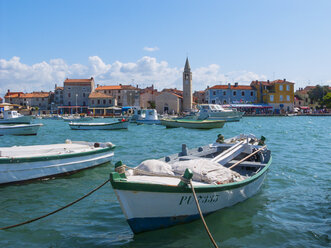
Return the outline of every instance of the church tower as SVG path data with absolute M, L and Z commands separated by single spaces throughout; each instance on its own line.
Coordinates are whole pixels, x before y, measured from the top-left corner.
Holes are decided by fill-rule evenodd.
M 192 95 L 192 74 L 188 59 L 187 57 L 183 74 L 183 111 L 191 111 L 192 109 L 192 104 L 193 100 Z

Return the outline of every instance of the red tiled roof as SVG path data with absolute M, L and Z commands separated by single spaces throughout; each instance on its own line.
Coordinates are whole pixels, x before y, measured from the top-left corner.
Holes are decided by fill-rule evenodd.
M 68 78 L 63 82 L 66 83 L 88 83 L 92 82 L 93 78 L 87 79 L 68 79 Z
M 269 86 L 274 85 L 276 83 L 284 83 L 295 84 L 291 82 L 284 80 L 286 81 L 282 80 L 278 79 L 279 80 L 269 81 L 260 81 L 256 80 L 251 82 L 251 86 L 255 85 L 259 85 L 261 83 L 262 85 Z
M 112 96 L 105 94 L 101 92 L 91 92 L 89 96 L 89 98 L 113 98 Z
M 22 94 L 20 97 L 21 98 L 42 98 L 49 97 L 49 92 L 33 92 L 31 93 Z
M 13 98 L 18 97 L 18 95 L 23 94 L 25 93 L 22 92 L 7 92 L 5 96 L 5 98 L 10 98 L 8 97 Z
M 246 85 L 240 85 L 236 86 L 232 85 L 230 86 L 231 90 L 253 90 L 253 87 Z M 210 88 L 211 89 L 229 89 L 229 86 L 227 85 L 216 85 Z
M 56 87 L 55 90 L 63 90 L 65 88 L 63 87 Z
M 100 86 L 96 88 L 96 91 L 103 90 L 134 90 L 139 89 L 135 87 L 130 85 L 110 85 L 108 86 Z

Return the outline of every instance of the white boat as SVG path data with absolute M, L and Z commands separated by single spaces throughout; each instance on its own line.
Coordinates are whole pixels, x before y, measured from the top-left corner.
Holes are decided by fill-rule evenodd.
M 103 143 L 99 143 L 79 141 L 73 141 L 67 140 L 66 143 L 59 144 L 24 146 L 0 147 L 0 184 L 18 183 L 19 182 L 45 178 L 50 178 L 63 175 L 71 174 L 81 170 L 93 167 L 109 162 L 114 154 L 112 150 L 116 147 L 111 142 Z
M 37 135 L 37 133 L 40 127 L 44 125 L 42 124 L 21 124 L 17 125 L 0 125 L 0 135 Z
M 128 129 L 128 127 L 129 121 L 117 121 L 119 122 L 107 123 L 69 123 L 70 128 L 74 130 L 113 130 L 124 129 Z
M 26 116 L 22 115 L 16 111 L 14 110 L 7 110 L 3 112 L 3 118 L 0 119 L 0 124 L 30 124 L 32 117 L 33 116 Z
M 93 120 L 93 117 L 86 116 L 72 115 L 74 116 L 70 116 L 62 117 L 63 120 L 69 122 L 76 122 L 85 121 L 89 121 Z
M 239 121 L 242 117 L 244 113 L 244 112 L 237 111 L 236 109 L 223 108 L 221 105 L 217 104 L 201 104 L 197 107 L 199 108 L 199 112 L 197 114 L 197 118 L 199 119 L 220 120 L 224 120 L 228 122 L 235 121 Z
M 158 117 L 157 112 L 155 109 L 148 109 L 144 110 L 141 110 L 141 114 L 139 118 L 136 121 L 137 124 L 151 124 L 149 125 L 156 124 L 161 124 L 161 123 Z
M 202 212 L 206 215 L 243 201 L 256 194 L 262 185 L 272 160 L 271 153 L 265 146 L 261 146 L 262 138 L 259 142 L 254 135 L 241 135 L 219 143 L 215 143 L 189 150 L 183 144 L 181 152 L 156 160 L 143 161 L 138 167 L 130 168 L 118 162 L 115 166 L 115 172 L 111 173 L 110 180 L 124 214 L 133 232 L 138 233 L 163 228 L 191 221 L 200 217 L 195 203 L 192 189 L 187 181 L 191 180 L 199 201 Z

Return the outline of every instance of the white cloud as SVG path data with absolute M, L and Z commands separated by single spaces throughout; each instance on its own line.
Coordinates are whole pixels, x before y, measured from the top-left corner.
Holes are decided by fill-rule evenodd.
M 29 92 L 39 90 L 47 91 L 54 90 L 54 84 L 63 85 L 64 78 L 89 78 L 93 76 L 97 84 L 106 85 L 117 84 L 121 83 L 126 84 L 137 84 L 141 87 L 149 86 L 152 84 L 159 89 L 174 87 L 182 90 L 182 76 L 183 68 L 172 67 L 165 61 L 158 62 L 156 58 L 147 56 L 141 58 L 134 62 L 125 63 L 118 61 L 108 64 L 103 61 L 99 56 L 90 56 L 88 59 L 89 65 L 75 64 L 69 65 L 62 59 L 53 59 L 48 62 L 43 61 L 32 65 L 23 64 L 19 57 L 14 57 L 8 60 L 0 59 L 0 95 L 4 95 L 7 90 Z M 246 71 L 222 72 L 220 66 L 215 64 L 209 66 L 193 69 L 193 90 L 203 90 L 208 86 L 212 86 L 216 84 L 221 84 L 237 82 L 241 84 L 248 84 L 253 80 L 266 80 L 266 76 Z
M 153 52 L 158 50 L 160 49 L 156 46 L 154 47 L 145 47 L 142 49 L 149 52 Z

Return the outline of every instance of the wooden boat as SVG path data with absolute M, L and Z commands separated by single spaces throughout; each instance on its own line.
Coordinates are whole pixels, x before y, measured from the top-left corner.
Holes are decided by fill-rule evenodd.
M 122 121 L 121 119 L 121 121 L 110 123 L 69 123 L 70 128 L 74 130 L 111 130 L 124 129 L 128 129 L 128 127 L 129 121 Z
M 16 111 L 14 110 L 7 111 L 9 110 L 5 111 L 4 110 L 3 117 L 4 118 L 0 118 L 0 124 L 30 124 L 32 117 L 33 116 L 26 116 L 22 115 Z
M 186 119 L 161 119 L 161 125 L 163 125 L 167 127 L 168 128 L 174 128 L 181 127 L 195 129 L 204 129 L 221 128 L 224 126 L 225 122 L 224 120 L 204 120 Z
M 0 135 L 37 135 L 37 133 L 40 127 L 44 125 L 42 124 L 21 124 L 17 125 L 0 125 Z
M 120 203 L 123 212 L 133 232 L 138 233 L 163 228 L 190 221 L 199 218 L 197 207 L 194 202 L 193 192 L 187 181 L 191 178 L 186 174 L 193 174 L 192 183 L 198 198 L 201 209 L 204 215 L 210 214 L 223 208 L 228 207 L 245 200 L 256 194 L 262 185 L 272 160 L 270 151 L 253 135 L 240 135 L 227 140 L 222 143 L 215 143 L 189 150 L 184 144 L 180 153 L 154 160 L 148 160 L 133 168 L 126 166 L 118 162 L 115 166 L 115 172 L 111 173 L 110 178 L 111 184 Z
M 45 178 L 51 178 L 57 176 L 71 174 L 81 170 L 97 166 L 109 162 L 114 154 L 112 150 L 116 147 L 111 142 L 103 143 L 99 143 L 79 141 L 73 141 L 67 140 L 66 143 L 60 144 L 39 145 L 27 146 L 0 147 L 0 184 L 18 183 L 19 182 Z

